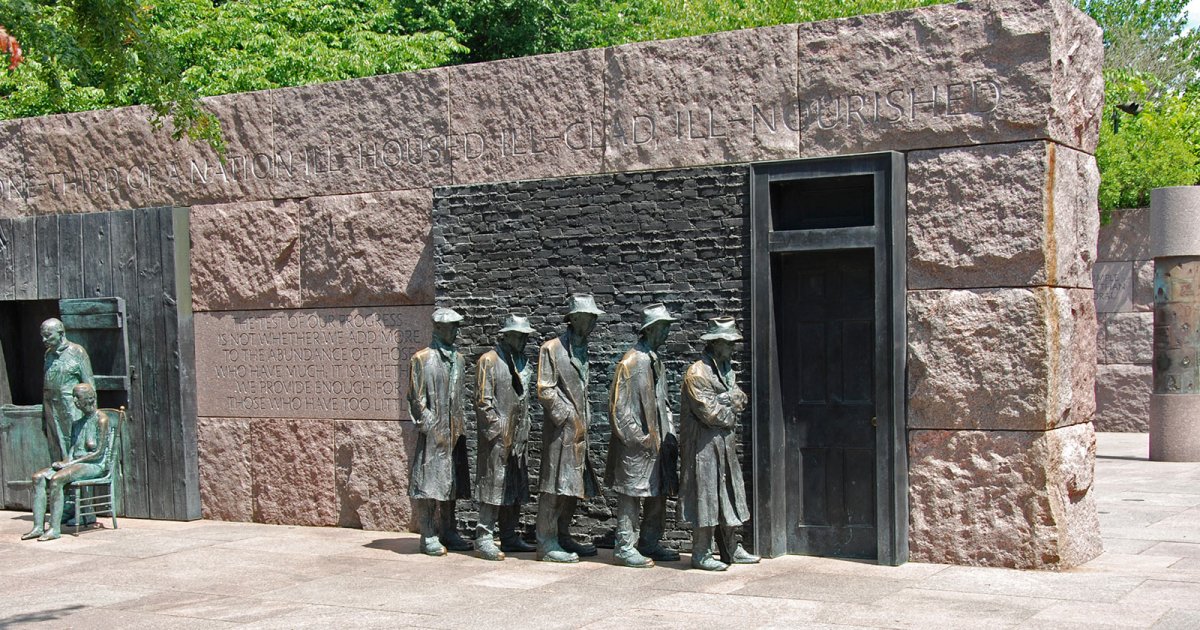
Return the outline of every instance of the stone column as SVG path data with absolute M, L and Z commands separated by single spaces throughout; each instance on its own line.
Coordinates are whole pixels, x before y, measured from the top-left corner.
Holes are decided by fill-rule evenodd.
M 1150 410 L 1150 459 L 1156 461 L 1200 461 L 1200 322 L 1200 185 L 1154 189 L 1151 196 L 1151 251 L 1155 266 L 1153 391 Z

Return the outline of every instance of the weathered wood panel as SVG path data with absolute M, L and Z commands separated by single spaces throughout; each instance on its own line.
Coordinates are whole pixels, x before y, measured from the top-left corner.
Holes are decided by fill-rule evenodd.
M 13 248 L 14 299 L 21 300 L 36 299 L 38 290 L 38 260 L 36 244 L 36 221 L 32 218 L 12 219 L 13 235 Z
M 13 259 L 13 243 L 14 233 L 13 222 L 8 219 L 0 219 L 0 300 L 14 300 L 15 293 Z
M 155 209 L 141 212 L 137 218 L 135 245 L 137 250 L 139 287 L 138 304 L 143 317 L 142 326 L 141 366 L 144 440 L 146 444 L 150 518 L 169 518 L 174 512 L 171 442 L 171 410 L 168 397 L 164 395 L 168 386 L 167 367 L 172 350 L 167 341 L 162 305 L 165 297 L 162 290 L 162 227 L 159 210 Z
M 129 401 L 126 425 L 123 431 L 122 450 L 124 475 L 123 484 L 124 491 L 123 504 L 125 515 L 140 518 L 148 518 L 150 514 L 148 502 L 147 445 L 143 435 L 144 415 L 142 404 L 142 384 L 141 345 L 143 317 L 138 306 L 138 271 L 136 250 L 134 240 L 136 220 L 134 211 L 110 213 L 112 267 L 113 271 L 113 294 L 125 298 L 127 308 L 126 321 L 130 363 Z
M 110 220 L 114 213 L 95 213 L 83 215 L 83 268 L 84 292 L 80 297 L 99 297 L 114 295 L 113 275 L 114 259 L 112 254 L 110 238 Z
M 41 246 L 36 248 L 37 256 L 38 275 L 36 281 L 37 290 L 36 297 L 40 299 L 56 299 L 63 297 L 60 292 L 59 253 L 56 244 L 58 233 L 58 216 L 36 217 L 34 227 L 34 237 Z
M 58 216 L 56 246 L 58 251 L 59 267 L 59 293 L 56 297 L 76 298 L 85 296 L 83 266 L 83 222 L 81 214 L 66 214 Z
M 192 323 L 190 285 L 188 210 L 180 208 L 166 208 L 160 215 L 162 241 L 161 245 L 164 339 L 176 341 L 169 356 L 167 375 L 168 383 L 164 393 L 169 400 L 172 462 L 175 473 L 172 477 L 175 512 L 181 518 L 201 518 L 201 507 L 198 492 L 188 492 L 188 488 L 197 488 L 199 483 L 196 425 L 194 329 Z

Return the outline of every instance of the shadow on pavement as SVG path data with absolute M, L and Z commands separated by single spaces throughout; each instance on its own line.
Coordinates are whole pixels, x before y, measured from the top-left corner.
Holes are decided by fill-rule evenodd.
M 0 629 L 14 627 L 20 625 L 38 623 L 51 622 L 86 608 L 84 605 L 73 605 L 51 610 L 24 613 L 0 618 Z

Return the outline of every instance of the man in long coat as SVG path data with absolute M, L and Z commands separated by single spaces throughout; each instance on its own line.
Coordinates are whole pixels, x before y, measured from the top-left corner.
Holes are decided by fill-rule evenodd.
M 529 478 L 526 455 L 530 427 L 529 406 L 529 390 L 532 383 L 533 367 L 524 352 L 528 337 L 534 331 L 525 317 L 508 316 L 495 348 L 481 356 L 477 364 L 476 413 L 478 435 L 476 497 L 480 504 L 475 547 L 480 557 L 490 560 L 504 560 L 504 552 L 533 551 L 534 547 L 523 541 L 516 530 L 521 505 L 529 499 Z M 497 548 L 494 540 L 498 518 L 502 547 Z
M 438 307 L 433 314 L 433 333 L 431 345 L 415 353 L 411 358 L 410 383 L 408 398 L 412 418 L 419 432 L 409 480 L 409 494 L 421 537 L 421 552 L 430 555 L 444 555 L 447 548 L 457 551 L 471 550 L 472 546 L 457 531 L 455 515 L 455 500 L 470 498 L 469 476 L 464 429 L 464 380 L 463 359 L 453 346 L 462 317 L 452 309 Z
M 590 294 L 574 294 L 568 300 L 567 329 L 563 334 L 544 343 L 539 351 L 537 393 L 544 417 L 537 527 L 537 547 L 539 559 L 552 562 L 577 562 L 580 556 L 596 555 L 595 545 L 578 543 L 570 537 L 569 526 L 578 499 L 596 496 L 601 490 L 590 459 L 587 433 L 591 412 L 588 397 L 589 372 L 587 342 L 601 312 Z
M 64 324 L 55 317 L 44 321 L 39 328 L 45 351 L 43 389 L 43 411 L 46 435 L 54 462 L 68 459 L 73 423 L 83 417 L 74 403 L 73 389 L 79 384 L 86 383 L 94 388 L 94 376 L 89 356 L 83 347 L 66 339 Z
M 660 541 L 665 525 L 666 499 L 678 491 L 676 438 L 667 396 L 666 379 L 657 351 L 668 336 L 670 323 L 677 321 L 660 302 L 645 308 L 637 344 L 627 351 L 616 367 L 610 392 L 611 435 L 608 455 L 607 482 L 618 495 L 618 509 L 614 561 L 629 567 L 651 567 L 655 561 L 678 560 L 679 554 L 662 546 Z M 636 526 L 640 509 L 644 507 L 639 536 Z
M 700 338 L 707 343 L 702 358 L 691 365 L 685 373 L 681 391 L 680 449 L 682 474 L 680 496 L 681 520 L 693 524 L 692 567 L 720 572 L 732 563 L 757 563 L 759 559 L 738 544 L 736 528 L 750 519 L 741 469 L 737 454 L 736 425 L 747 404 L 747 397 L 737 386 L 731 360 L 735 342 L 742 339 L 731 316 L 711 319 L 708 330 Z M 721 561 L 714 559 L 712 552 L 714 530 L 718 530 Z

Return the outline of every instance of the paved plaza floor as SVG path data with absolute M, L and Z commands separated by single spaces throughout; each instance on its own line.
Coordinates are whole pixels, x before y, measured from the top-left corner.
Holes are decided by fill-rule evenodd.
M 833 628 L 1100 628 L 1111 627 L 1200 628 L 1200 465 L 1146 462 L 1147 438 L 1145 434 L 1100 434 L 1096 489 L 1106 552 L 1078 569 L 1056 573 L 909 563 L 897 568 L 813 557 L 784 557 L 715 574 L 689 569 L 686 560 L 642 571 L 610 565 L 611 551 L 577 565 L 540 564 L 524 553 L 500 563 L 485 562 L 468 553 L 433 559 L 417 554 L 415 535 L 340 529 L 199 521 L 187 523 L 123 519 L 118 530 L 96 529 L 50 542 L 20 541 L 18 536 L 31 527 L 28 513 L 0 511 L 0 628 L 220 628 L 240 626 L 259 628 L 637 628 L 790 627 Z

